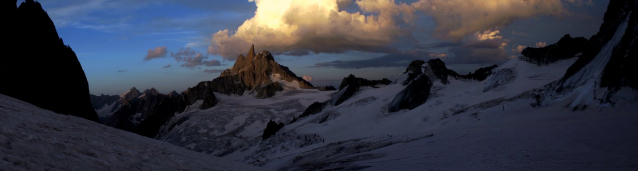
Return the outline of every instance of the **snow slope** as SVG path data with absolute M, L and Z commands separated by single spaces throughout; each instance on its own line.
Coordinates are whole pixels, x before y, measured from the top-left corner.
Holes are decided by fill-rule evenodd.
M 539 66 L 517 59 L 513 59 L 495 69 L 495 74 L 482 81 L 449 79 L 449 85 L 435 80 L 429 100 L 413 110 L 404 110 L 392 113 L 387 112 L 388 105 L 397 93 L 404 88 L 401 77 L 392 84 L 379 88 L 364 87 L 348 100 L 337 106 L 328 106 L 320 113 L 304 118 L 284 127 L 272 137 L 262 141 L 261 134 L 268 120 L 286 123 L 294 116 L 299 116 L 308 105 L 314 101 L 322 102 L 339 95 L 334 92 L 286 91 L 279 93 L 271 99 L 259 99 L 218 95 L 221 104 L 209 110 L 196 109 L 173 118 L 171 123 L 177 123 L 174 129 L 159 139 L 181 146 L 270 169 L 287 170 L 343 169 L 348 170 L 459 170 L 480 168 L 486 170 L 553 170 L 608 169 L 617 170 L 634 169 L 638 167 L 638 147 L 634 146 L 638 139 L 638 115 L 633 114 L 638 108 L 635 90 L 626 89 L 623 104 L 613 106 L 592 104 L 583 110 L 573 111 L 568 108 L 570 101 L 557 101 L 549 105 L 538 106 L 536 96 L 548 85 L 558 81 L 575 59 L 564 60 L 550 65 Z
M 0 95 L 0 170 L 262 170 L 255 167 L 204 154 L 191 151 L 163 142 L 147 138 L 76 117 L 57 114 L 4 95 Z

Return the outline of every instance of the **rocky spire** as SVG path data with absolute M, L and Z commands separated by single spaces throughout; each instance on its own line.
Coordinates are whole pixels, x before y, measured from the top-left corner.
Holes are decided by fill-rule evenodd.
M 256 55 L 254 49 L 254 44 L 253 44 L 250 49 L 247 55 L 246 59 L 249 61 L 251 61 Z

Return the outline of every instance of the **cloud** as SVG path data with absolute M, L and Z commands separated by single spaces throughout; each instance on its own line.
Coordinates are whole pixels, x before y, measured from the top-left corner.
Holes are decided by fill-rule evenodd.
M 498 34 L 501 32 L 498 30 L 487 30 L 482 32 L 476 32 L 475 34 L 476 38 L 480 41 L 491 40 L 498 39 L 502 39 L 502 36 Z
M 447 58 L 446 63 L 459 64 L 477 64 L 482 63 L 493 64 L 497 64 L 508 60 L 508 53 L 505 49 L 510 41 L 509 39 L 503 39 L 502 34 L 501 36 L 499 30 L 494 29 L 492 30 L 487 30 L 482 32 L 478 32 L 474 33 L 474 37 L 463 39 L 460 43 L 463 45 L 453 47 L 448 50 L 452 55 L 451 57 Z
M 521 36 L 525 37 L 530 36 L 528 34 L 521 32 L 517 32 L 513 30 L 512 31 L 512 35 Z
M 307 76 L 302 76 L 303 79 L 309 82 L 313 80 L 313 77 L 311 76 L 305 75 Z
M 211 44 L 208 48 L 208 53 L 219 55 L 228 60 L 234 60 L 252 44 L 262 49 L 266 49 L 275 53 L 294 52 L 294 54 L 325 53 L 339 53 L 349 51 L 384 52 L 393 51 L 386 46 L 390 44 L 397 38 L 406 34 L 406 30 L 398 26 L 395 16 L 404 14 L 408 16 L 411 11 L 404 5 L 397 5 L 393 2 L 362 0 L 355 2 L 365 12 L 373 12 L 377 14 L 365 15 L 359 12 L 351 13 L 339 10 L 339 5 L 346 4 L 345 1 L 327 0 L 300 1 L 290 0 L 250 0 L 256 4 L 257 9 L 253 18 L 246 20 L 236 31 L 222 30 L 212 35 Z
M 399 51 L 391 45 L 402 38 L 413 39 L 411 32 L 421 28 L 415 21 L 417 14 L 423 13 L 433 18 L 436 23 L 433 32 L 433 37 L 442 40 L 457 42 L 472 34 L 481 35 L 480 40 L 500 39 L 497 28 L 502 28 L 517 20 L 538 16 L 548 15 L 559 16 L 569 14 L 565 7 L 570 4 L 577 4 L 581 0 L 418 0 L 412 3 L 398 2 L 394 0 L 358 0 L 354 2 L 346 0 L 320 0 L 306 1 L 284 0 L 248 0 L 255 3 L 257 8 L 254 16 L 247 20 L 235 30 L 221 30 L 212 35 L 211 44 L 208 48 L 208 53 L 222 56 L 225 60 L 233 60 L 252 44 L 275 53 L 289 53 L 293 55 L 304 55 L 312 53 L 340 53 L 348 51 L 361 51 L 368 52 L 393 53 Z M 350 4 L 357 4 L 359 12 L 343 11 L 339 9 Z
M 193 69 L 197 66 L 221 66 L 221 62 L 218 60 L 203 60 L 208 58 L 208 56 L 204 56 L 200 53 L 198 53 L 194 56 L 191 56 L 182 58 L 182 60 L 185 62 L 180 66 L 188 68 Z
M 539 48 L 545 47 L 547 44 L 546 42 L 537 42 L 535 46 Z
M 518 45 L 516 48 L 512 49 L 512 52 L 519 53 L 520 53 L 526 48 L 528 47 L 522 45 Z
M 473 33 L 480 32 L 506 26 L 514 21 L 535 16 L 548 15 L 560 16 L 568 13 L 562 0 L 421 0 L 411 5 L 430 16 L 435 20 L 436 24 L 434 31 L 434 37 L 439 39 L 455 41 L 459 41 L 467 35 Z M 579 0 L 565 0 L 566 2 L 573 3 Z
M 431 56 L 435 56 L 439 53 L 427 52 L 420 50 L 408 50 L 400 52 L 394 53 L 390 53 L 379 57 L 367 59 L 343 61 L 344 60 L 336 60 L 328 62 L 324 62 L 316 63 L 313 67 L 324 67 L 342 69 L 355 69 L 368 68 L 391 67 L 406 67 L 411 61 L 418 60 L 422 60 L 426 61 L 434 58 Z
M 428 56 L 432 58 L 443 58 L 448 57 L 448 54 L 444 53 L 430 53 Z
M 205 73 L 220 73 L 226 70 L 227 69 L 206 69 L 202 71 Z
M 171 56 L 178 62 L 180 62 L 183 58 L 187 57 L 194 56 L 198 53 L 190 49 L 190 47 L 186 47 L 188 48 L 182 48 L 176 53 L 171 52 Z
M 149 49 L 147 55 L 144 59 L 146 61 L 159 58 L 165 57 L 167 53 L 167 49 L 166 46 L 161 46 L 163 47 L 157 47 L 154 49 Z
M 165 66 L 162 67 L 165 68 L 170 68 L 171 66 L 171 64 L 169 64 Z

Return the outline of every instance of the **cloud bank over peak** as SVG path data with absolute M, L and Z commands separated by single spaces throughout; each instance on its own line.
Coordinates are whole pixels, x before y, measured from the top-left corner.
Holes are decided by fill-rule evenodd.
M 339 5 L 347 4 L 347 1 L 327 0 L 299 1 L 292 0 L 255 0 L 257 7 L 254 17 L 245 21 L 236 31 L 222 30 L 212 35 L 211 44 L 208 49 L 208 53 L 220 55 L 228 60 L 234 60 L 248 47 L 253 44 L 273 52 L 295 52 L 291 54 L 308 54 L 308 52 L 321 53 L 339 53 L 352 50 L 358 51 L 375 52 L 389 51 L 388 48 L 378 48 L 387 46 L 397 38 L 406 33 L 398 25 L 393 16 L 404 13 L 403 8 L 398 8 L 394 1 L 390 3 L 379 3 L 384 1 L 359 0 L 355 2 L 365 11 L 375 12 L 379 15 L 365 15 L 359 12 L 351 13 L 339 10 Z
M 245 47 L 255 44 L 274 53 L 283 53 L 291 55 L 305 55 L 311 52 L 318 53 L 339 53 L 352 50 L 356 51 L 389 53 L 397 50 L 390 45 L 402 37 L 412 36 L 411 31 L 417 28 L 415 21 L 416 15 L 422 13 L 433 18 L 436 23 L 433 33 L 434 38 L 447 41 L 457 42 L 473 34 L 480 35 L 479 40 L 503 39 L 498 34 L 498 29 L 520 19 L 546 15 L 560 16 L 570 14 L 566 9 L 567 4 L 582 5 L 590 1 L 576 0 L 418 0 L 411 3 L 397 2 L 393 0 L 321 0 L 306 1 L 285 0 L 248 0 L 255 3 L 257 8 L 254 16 L 246 21 L 234 31 L 228 30 L 221 30 L 212 35 L 211 44 L 208 48 L 208 53 L 222 56 L 225 60 L 234 60 L 244 51 Z M 343 8 L 354 4 L 358 6 L 359 12 L 342 11 Z

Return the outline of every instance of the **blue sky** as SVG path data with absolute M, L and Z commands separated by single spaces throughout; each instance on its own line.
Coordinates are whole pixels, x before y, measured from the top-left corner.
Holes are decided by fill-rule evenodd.
M 517 0 L 487 1 L 492 7 L 481 8 L 477 1 L 459 1 L 449 10 L 440 12 L 447 7 L 432 0 L 429 5 L 416 0 L 388 1 L 389 3 L 371 3 L 346 0 L 299 1 L 289 0 L 261 0 L 254 2 L 243 0 L 44 0 L 40 2 L 53 20 L 60 36 L 76 53 L 85 71 L 93 94 L 119 94 L 134 86 L 140 89 L 155 88 L 164 93 L 174 90 L 181 92 L 201 81 L 211 80 L 220 75 L 219 71 L 232 67 L 235 57 L 248 51 L 246 44 L 255 44 L 257 50 L 267 50 L 274 52 L 277 62 L 288 67 L 299 76 L 311 76 L 313 85 L 339 84 L 342 78 L 350 74 L 371 79 L 399 76 L 411 60 L 441 57 L 452 69 L 465 73 L 483 66 L 501 63 L 518 54 L 519 46 L 539 46 L 553 44 L 565 34 L 588 38 L 597 32 L 608 2 L 604 0 L 546 0 L 533 4 L 524 4 Z M 360 22 L 340 22 L 342 18 L 351 19 L 357 16 L 372 17 Z M 284 26 L 268 30 L 273 19 L 282 19 Z M 486 16 L 476 18 L 475 14 L 466 11 L 478 11 Z M 329 13 L 335 18 L 322 18 L 321 12 Z M 175 55 L 186 50 L 191 53 L 179 56 Z M 336 3 L 339 8 L 330 8 Z M 368 32 L 372 28 L 381 29 Z

